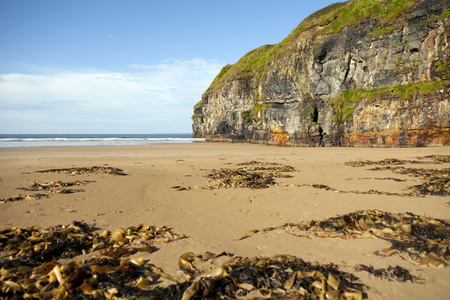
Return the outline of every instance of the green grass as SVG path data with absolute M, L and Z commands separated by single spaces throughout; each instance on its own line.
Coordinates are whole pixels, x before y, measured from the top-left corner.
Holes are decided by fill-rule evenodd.
M 390 26 L 388 27 L 384 27 L 378 28 L 369 33 L 368 37 L 374 37 L 378 38 L 379 37 L 383 37 L 388 35 L 392 32 L 399 28 L 399 26 Z
M 218 74 L 206 92 L 207 93 L 220 89 L 225 83 L 225 82 L 234 80 L 238 78 L 257 78 L 262 72 L 266 71 L 267 63 L 271 60 L 277 55 L 278 51 L 277 52 L 274 45 L 265 45 L 251 51 L 246 54 L 236 63 L 232 65 L 228 64 L 222 68 L 221 72 Z
M 329 25 L 320 32 L 324 34 L 340 32 L 344 28 L 350 26 L 355 26 L 364 22 L 368 19 L 377 19 L 380 25 L 383 26 L 392 22 L 404 13 L 410 12 L 412 8 L 419 0 L 351 0 L 346 2 L 333 4 L 309 16 L 294 29 L 291 35 L 297 35 L 306 30 L 318 26 Z
M 340 2 L 332 4 L 314 13 L 301 22 L 288 36 L 279 43 L 274 45 L 265 45 L 248 52 L 239 61 L 234 64 L 224 66 L 209 87 L 205 94 L 216 92 L 226 84 L 224 83 L 240 78 L 247 78 L 256 79 L 255 83 L 266 73 L 268 69 L 274 67 L 269 63 L 274 63 L 276 59 L 293 54 L 298 50 L 295 42 L 299 35 L 306 30 L 317 27 L 316 34 L 320 35 L 340 32 L 344 28 L 350 26 L 355 26 L 366 21 L 368 19 L 376 19 L 379 24 L 382 28 L 375 30 L 373 34 L 386 34 L 390 31 L 395 30 L 395 26 L 387 26 L 404 13 L 411 11 L 411 8 L 420 0 L 351 0 L 344 2 Z M 249 85 L 244 88 L 248 89 Z
M 251 117 L 248 113 L 244 113 L 243 116 L 244 119 L 246 123 L 251 123 L 252 121 Z
M 257 121 L 259 120 L 258 115 L 258 113 L 264 110 L 267 106 L 267 104 L 255 104 L 252 108 L 250 114 L 251 119 L 255 121 Z
M 441 19 L 450 18 L 450 9 L 447 9 L 447 10 L 443 12 L 440 16 L 437 16 L 433 18 L 431 18 L 423 22 L 431 22 Z
M 255 110 L 255 112 L 263 110 L 267 105 L 268 104 L 255 104 L 252 109 L 251 111 L 254 112 Z
M 232 65 L 228 64 L 224 66 L 221 70 L 217 76 L 218 79 L 219 77 L 219 79 L 223 77 L 232 67 Z
M 440 61 L 435 64 L 435 68 L 438 72 L 442 72 L 442 73 L 447 71 L 447 75 L 449 73 L 450 67 L 450 60 L 446 62 L 442 62 Z
M 443 19 L 446 18 L 450 18 L 450 9 L 447 9 L 444 13 L 441 14 L 441 16 L 438 16 Z
M 440 80 L 442 81 L 424 82 L 414 83 L 405 85 L 393 86 L 369 90 L 361 89 L 348 90 L 332 98 L 331 100 L 335 109 L 336 114 L 334 117 L 334 121 L 339 124 L 346 120 L 350 120 L 355 105 L 364 99 L 370 102 L 379 99 L 387 98 L 391 97 L 404 99 L 405 100 L 410 98 L 415 95 L 428 95 L 436 92 L 437 90 L 447 88 L 450 84 L 450 80 Z
M 360 89 L 348 90 L 337 96 L 338 97 L 342 97 L 343 102 L 351 102 L 355 103 L 359 102 L 363 99 L 366 99 L 370 101 L 380 98 L 389 96 L 394 97 L 405 99 L 409 99 L 412 95 L 426 95 L 434 92 L 439 89 L 443 89 L 450 84 L 450 80 L 440 80 L 442 81 L 425 82 L 421 82 L 404 85 L 386 87 L 382 88 L 378 88 L 370 90 Z

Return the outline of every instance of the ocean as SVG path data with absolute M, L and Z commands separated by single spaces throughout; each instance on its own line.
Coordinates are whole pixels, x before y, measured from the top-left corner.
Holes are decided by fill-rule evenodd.
M 192 138 L 191 134 L 185 134 L 0 134 L 0 147 L 30 147 L 53 146 L 80 146 L 103 145 L 144 145 L 166 143 L 191 143 L 205 141 L 201 138 Z

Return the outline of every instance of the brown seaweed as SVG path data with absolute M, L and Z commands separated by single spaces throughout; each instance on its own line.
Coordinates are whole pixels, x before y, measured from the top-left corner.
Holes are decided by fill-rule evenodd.
M 62 264 L 56 261 L 51 261 L 35 268 L 8 269 L 2 268 L 2 274 L 0 282 L 1 293 L 5 299 L 12 298 L 55 299 L 69 298 L 90 299 L 118 299 L 118 297 L 133 298 L 138 295 L 143 295 L 143 291 L 148 285 L 156 283 L 159 278 L 165 274 L 155 266 L 142 260 L 113 258 L 100 256 L 86 261 L 72 261 L 66 264 Z
M 160 228 L 146 225 L 132 226 L 125 229 L 120 228 L 114 232 L 105 231 L 101 234 L 94 232 L 91 226 L 81 222 L 75 222 L 68 226 L 60 225 L 43 229 L 36 226 L 25 228 L 19 228 L 7 229 L 0 231 L 0 252 L 7 255 L 0 259 L 0 291 L 2 296 L 6 298 L 33 298 L 38 299 L 78 297 L 89 298 L 112 298 L 122 295 L 129 295 L 138 294 L 148 285 L 155 281 L 161 276 L 173 280 L 177 280 L 172 276 L 164 273 L 159 269 L 145 262 L 142 258 L 134 259 L 130 255 L 140 252 L 152 253 L 154 249 L 150 242 L 161 242 L 165 243 L 185 238 L 185 236 L 172 233 L 170 229 L 164 226 Z M 95 257 L 87 261 L 72 261 L 66 264 L 56 261 L 62 258 L 69 258 L 95 250 L 104 251 Z
M 411 192 L 400 193 L 392 192 L 388 192 L 376 190 L 372 189 L 367 191 L 360 191 L 356 190 L 350 191 L 345 191 L 336 189 L 324 184 L 303 184 L 301 185 L 292 185 L 290 186 L 305 187 L 311 187 L 317 189 L 322 189 L 335 192 L 342 193 L 364 194 L 386 195 L 388 196 L 413 197 L 421 197 L 425 196 L 419 193 L 419 192 L 415 190 Z
M 408 168 L 399 165 L 410 164 L 435 164 L 450 163 L 450 155 L 429 155 L 431 156 L 418 157 L 419 160 L 410 160 L 388 159 L 377 161 L 354 161 L 346 162 L 345 165 L 355 167 L 359 167 L 377 165 L 377 167 L 370 169 L 375 171 L 380 170 L 388 170 L 398 174 L 407 175 L 420 178 L 424 181 L 421 184 L 412 186 L 405 189 L 408 192 L 400 193 L 396 193 L 373 190 L 365 191 L 343 191 L 328 187 L 324 189 L 345 193 L 370 194 L 391 195 L 395 196 L 422 197 L 427 195 L 440 196 L 450 196 L 450 168 L 435 169 L 425 168 Z M 304 184 L 300 187 L 325 188 L 320 184 Z M 393 178 L 386 178 L 386 180 L 402 181 L 401 179 Z M 384 179 L 382 178 L 367 178 L 370 179 Z
M 68 168 L 52 169 L 36 171 L 39 173 L 59 173 L 75 175 L 90 174 L 103 174 L 118 175 L 122 176 L 127 175 L 124 171 L 118 168 L 108 167 L 96 166 L 92 166 L 94 167 L 78 167 Z
M 355 266 L 355 270 L 360 271 L 364 271 L 378 278 L 382 279 L 393 280 L 403 282 L 409 281 L 414 283 L 418 281 L 418 277 L 413 275 L 406 269 L 399 266 L 398 265 L 394 267 L 390 266 L 387 268 L 381 268 L 377 269 L 370 265 L 369 266 L 362 264 Z
M 420 194 L 423 195 L 446 196 L 450 196 L 450 168 L 436 169 L 413 168 L 397 167 L 386 166 L 384 167 L 376 167 L 371 170 L 388 170 L 398 174 L 408 175 L 410 176 L 422 178 L 423 182 L 421 184 L 409 187 L 407 189 Z
M 423 160 L 432 160 L 432 163 L 437 163 L 435 164 L 444 163 L 450 163 L 450 155 L 427 155 L 429 156 L 418 157 L 416 158 Z M 430 162 L 425 162 L 428 163 Z
M 403 182 L 407 181 L 402 179 L 391 177 L 365 177 L 363 178 L 355 178 L 358 180 L 388 180 L 396 182 Z M 346 180 L 351 180 L 354 178 L 349 178 Z
M 259 189 L 266 188 L 275 184 L 274 177 L 270 174 L 264 174 L 255 172 L 251 172 L 243 170 L 224 169 L 218 170 L 213 169 L 209 175 L 205 176 L 212 181 L 218 181 L 219 183 L 211 187 L 215 189 L 235 187 L 238 188 L 246 188 Z
M 16 189 L 28 191 L 35 191 L 46 192 L 50 194 L 68 194 L 85 191 L 82 189 L 67 188 L 70 187 L 84 185 L 93 181 L 83 180 L 85 181 L 74 181 L 66 182 L 58 180 L 45 183 L 43 183 L 36 180 L 28 187 L 20 187 Z M 64 173 L 73 175 L 90 174 L 103 174 L 122 175 L 126 175 L 121 169 L 108 167 L 95 167 L 79 168 L 73 168 L 53 169 L 36 171 L 40 173 Z M 48 195 L 38 193 L 40 194 L 27 195 L 23 196 L 19 195 L 15 197 L 5 198 L 0 198 L 0 203 L 12 202 L 26 199 L 29 200 L 34 200 L 39 199 L 44 196 L 48 198 Z
M 12 202 L 24 200 L 37 200 L 43 197 L 48 197 L 48 195 L 39 193 L 34 193 L 36 194 L 25 195 L 21 195 L 21 194 L 17 196 L 6 198 L 0 198 L 0 204 L 8 202 Z
M 119 228 L 117 231 L 113 232 L 106 231 L 101 234 L 95 233 L 90 225 L 80 222 L 73 222 L 70 226 L 60 225 L 43 229 L 36 226 L 25 228 L 17 228 L 7 229 L 0 231 L 0 250 L 5 252 L 9 255 L 1 260 L 2 266 L 16 267 L 20 265 L 35 266 L 47 261 L 63 258 L 70 258 L 78 255 L 96 250 L 104 249 L 117 254 L 119 250 L 123 252 L 120 256 L 127 256 L 142 250 L 148 252 L 152 250 L 147 247 L 149 242 L 156 241 L 165 243 L 186 237 L 182 235 L 173 234 L 170 229 L 164 226 L 160 228 L 145 225 L 133 226 L 126 229 Z M 136 244 L 137 240 L 142 246 L 135 251 L 128 249 L 120 248 L 129 245 Z
M 209 181 L 219 181 L 216 185 L 208 187 L 211 189 L 230 188 L 230 187 L 241 188 L 261 189 L 270 187 L 276 184 L 275 178 L 288 178 L 293 177 L 282 173 L 295 171 L 295 168 L 277 163 L 272 163 L 253 161 L 238 164 L 238 166 L 243 166 L 236 169 L 223 169 L 217 170 L 213 169 L 210 174 L 206 175 Z
M 230 257 L 228 261 L 218 267 L 205 271 L 195 267 L 189 273 L 188 282 L 181 284 L 183 288 L 179 288 L 180 284 L 167 288 L 166 293 L 176 295 L 176 291 L 183 290 L 182 299 L 203 298 L 213 299 L 276 298 L 315 299 L 331 298 L 336 299 L 362 299 L 364 285 L 358 282 L 358 278 L 352 274 L 340 271 L 336 265 L 332 264 L 321 265 L 317 263 L 310 263 L 291 255 L 279 255 L 272 257 Z M 189 257 L 192 265 L 195 261 L 202 261 L 206 259 L 195 256 L 191 253 L 185 253 L 181 257 Z
M 375 210 L 361 210 L 341 216 L 334 217 L 319 221 L 315 220 L 296 224 L 294 223 L 283 224 L 275 228 L 271 227 L 266 229 L 249 231 L 240 239 L 245 239 L 259 232 L 271 231 L 275 229 L 281 229 L 292 235 L 299 237 L 310 238 L 318 237 L 323 238 L 380 238 L 390 242 L 392 247 L 374 253 L 383 256 L 389 256 L 394 254 L 398 254 L 415 264 L 433 266 L 437 267 L 444 266 L 448 266 L 450 262 L 450 224 L 448 220 L 435 219 L 428 216 L 417 215 L 410 213 L 392 213 Z
M 435 164 L 450 163 L 450 155 L 428 155 L 430 156 L 417 157 L 418 160 L 405 160 L 390 158 L 382 160 L 376 161 L 372 161 L 368 160 L 364 161 L 354 161 L 346 162 L 345 165 L 356 167 L 360 167 L 374 165 L 382 166 L 389 165 L 393 165 L 416 164 Z
M 79 189 L 68 189 L 67 187 L 79 186 L 84 185 L 93 181 L 79 181 L 65 182 L 57 180 L 46 183 L 41 183 L 36 180 L 31 184 L 31 186 L 30 187 L 26 187 L 18 188 L 17 189 L 28 191 L 43 191 L 47 192 L 51 194 L 55 194 L 60 193 L 64 194 L 84 191 L 85 190 Z
M 215 169 L 210 170 L 210 173 L 204 176 L 211 182 L 218 182 L 214 185 L 206 187 L 195 187 L 202 189 L 240 188 L 261 189 L 267 188 L 276 185 L 275 178 L 292 178 L 292 176 L 284 173 L 289 172 L 294 172 L 295 168 L 277 163 L 262 162 L 256 161 L 246 162 L 237 164 L 238 168 L 226 168 L 217 170 Z M 175 191 L 183 191 L 190 190 L 190 187 L 176 186 L 172 186 L 171 189 Z

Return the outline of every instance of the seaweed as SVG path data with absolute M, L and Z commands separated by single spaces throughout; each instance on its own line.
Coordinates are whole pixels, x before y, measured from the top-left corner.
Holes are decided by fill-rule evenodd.
M 106 174 L 123 176 L 127 175 L 124 171 L 118 168 L 108 167 L 94 166 L 92 167 L 79 167 L 69 168 L 51 169 L 36 171 L 39 173 L 61 173 L 74 175 L 89 174 Z
M 406 269 L 399 266 L 398 265 L 394 267 L 390 266 L 387 268 L 381 268 L 377 269 L 370 265 L 369 266 L 362 264 L 355 266 L 355 270 L 360 271 L 365 271 L 380 279 L 395 280 L 400 282 L 404 282 L 409 281 L 413 283 L 417 282 L 419 278 L 413 275 Z
M 312 220 L 308 222 L 298 223 L 289 223 L 283 224 L 278 227 L 272 227 L 264 229 L 248 231 L 240 240 L 248 238 L 259 232 L 271 231 L 275 229 L 281 229 L 294 236 L 306 238 L 313 238 L 317 237 L 322 238 L 379 238 L 387 241 L 391 243 L 391 248 L 375 251 L 375 254 L 382 256 L 389 256 L 395 254 L 404 255 L 405 258 L 415 264 L 433 266 L 437 267 L 442 266 L 448 266 L 450 262 L 450 252 L 449 248 L 450 238 L 450 224 L 448 220 L 435 219 L 428 216 L 415 215 L 409 212 L 403 213 L 393 213 L 376 210 L 360 210 L 348 214 L 330 218 L 323 220 Z

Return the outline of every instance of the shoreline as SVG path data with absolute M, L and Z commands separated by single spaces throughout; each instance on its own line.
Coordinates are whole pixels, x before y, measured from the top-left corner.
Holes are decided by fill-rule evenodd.
M 353 193 L 373 190 L 401 194 L 405 188 L 421 183 L 418 178 L 385 170 L 373 171 L 368 167 L 353 167 L 343 164 L 349 161 L 378 161 L 390 158 L 409 160 L 430 155 L 449 155 L 450 147 L 400 148 L 327 148 L 276 147 L 269 145 L 238 143 L 161 144 L 128 146 L 75 146 L 0 148 L 0 199 L 29 193 L 16 188 L 30 186 L 35 180 L 39 182 L 84 180 L 89 182 L 75 188 L 84 190 L 68 194 L 53 194 L 37 200 L 22 200 L 0 204 L 0 229 L 34 226 L 47 227 L 81 220 L 101 230 L 115 230 L 141 224 L 170 227 L 175 234 L 185 234 L 187 238 L 164 244 L 154 244 L 158 251 L 142 256 L 169 274 L 179 276 L 178 259 L 181 254 L 191 252 L 200 255 L 208 251 L 215 253 L 225 252 L 244 257 L 290 254 L 310 262 L 333 263 L 356 275 L 370 288 L 366 291 L 370 299 L 405 299 L 444 298 L 450 287 L 450 268 L 434 268 L 414 265 L 398 256 L 380 257 L 371 253 L 390 246 L 388 242 L 378 239 L 340 239 L 336 238 L 300 239 L 279 230 L 258 233 L 246 239 L 238 240 L 248 231 L 279 226 L 284 223 L 296 223 L 333 217 L 365 209 L 376 209 L 393 213 L 409 212 L 441 219 L 450 219 L 449 197 L 430 196 L 416 197 L 394 195 Z M 234 188 L 220 189 L 207 189 L 216 182 L 204 177 L 214 169 L 234 168 L 252 161 L 295 167 L 295 171 L 287 173 L 293 177 L 275 178 L 276 184 L 264 189 Z M 357 264 L 372 265 L 377 268 L 399 265 L 424 279 L 424 284 L 383 280 L 352 269 Z M 91 174 L 35 173 L 40 170 L 94 166 L 120 168 L 128 176 L 115 176 L 107 174 Z M 450 163 L 439 164 L 405 165 L 420 168 L 450 168 Z M 336 190 L 329 190 L 301 186 L 307 184 L 323 184 Z M 174 186 L 190 188 L 182 191 L 173 190 Z M 388 178 L 396 178 L 403 181 L 384 180 Z

